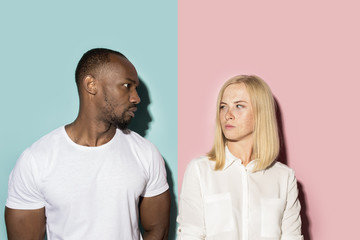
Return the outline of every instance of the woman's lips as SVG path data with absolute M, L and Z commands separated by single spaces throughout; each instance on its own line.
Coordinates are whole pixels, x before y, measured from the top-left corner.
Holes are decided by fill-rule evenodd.
M 225 127 L 226 129 L 230 129 L 235 128 L 235 126 L 228 124 L 226 124 Z

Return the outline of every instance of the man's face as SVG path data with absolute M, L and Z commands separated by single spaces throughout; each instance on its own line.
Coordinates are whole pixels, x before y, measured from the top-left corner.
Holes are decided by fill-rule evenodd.
M 134 116 L 137 109 L 136 106 L 140 101 L 136 88 L 139 86 L 139 82 L 136 70 L 132 64 L 125 58 L 115 55 L 110 55 L 111 60 L 104 68 L 100 70 L 98 79 L 100 107 L 99 109 L 100 113 L 99 118 L 105 122 L 116 126 L 121 129 L 126 129 L 131 120 Z

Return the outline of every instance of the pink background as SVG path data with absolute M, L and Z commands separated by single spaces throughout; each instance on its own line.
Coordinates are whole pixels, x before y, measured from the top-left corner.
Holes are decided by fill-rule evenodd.
M 295 170 L 301 188 L 300 197 L 302 205 L 303 230 L 305 239 L 317 239 L 321 240 L 358 239 L 358 228 L 360 209 L 359 187 L 360 177 L 359 149 L 360 123 L 359 105 L 360 101 L 360 38 L 359 34 L 360 24 L 359 4 L 354 1 L 228 1 L 180 0 L 179 5 L 179 43 L 178 114 L 179 118 L 178 137 L 178 181 L 180 190 L 184 171 L 188 162 L 192 159 L 206 153 L 212 145 L 215 114 L 215 105 L 217 93 L 224 81 L 235 75 L 242 74 L 256 74 L 263 78 L 270 86 L 280 106 L 286 150 L 285 154 L 287 164 Z

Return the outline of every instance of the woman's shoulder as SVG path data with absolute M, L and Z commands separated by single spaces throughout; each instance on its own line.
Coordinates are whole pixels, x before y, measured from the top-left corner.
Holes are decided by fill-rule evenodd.
M 207 156 L 201 156 L 196 158 L 195 158 L 190 161 L 187 166 L 187 169 L 195 169 L 193 168 L 200 169 L 211 169 L 215 165 L 215 161 L 211 161 Z
M 280 162 L 276 161 L 266 170 L 268 170 L 276 174 L 289 176 L 294 175 L 295 175 L 295 171 L 293 169 L 286 165 Z
M 202 156 L 195 158 L 191 160 L 189 164 L 200 164 L 204 162 L 210 161 L 207 156 Z

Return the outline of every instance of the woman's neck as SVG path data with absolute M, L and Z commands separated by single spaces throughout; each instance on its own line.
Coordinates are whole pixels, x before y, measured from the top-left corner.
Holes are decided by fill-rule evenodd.
M 253 160 L 253 155 L 252 153 L 253 145 L 252 141 L 228 141 L 227 144 L 229 150 L 233 155 L 241 160 L 242 160 L 242 164 L 245 166 Z

